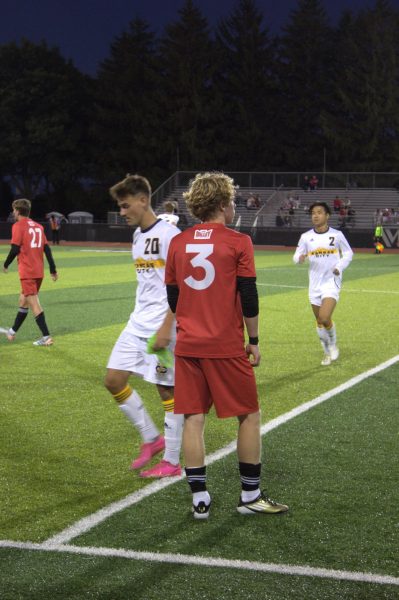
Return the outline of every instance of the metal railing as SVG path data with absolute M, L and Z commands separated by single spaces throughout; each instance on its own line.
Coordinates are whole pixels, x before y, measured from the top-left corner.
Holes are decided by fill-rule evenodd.
M 243 187 L 256 188 L 290 188 L 303 189 L 305 184 L 305 177 L 310 178 L 315 175 L 318 180 L 318 187 L 322 189 L 329 188 L 355 189 L 360 188 L 399 188 L 399 172 L 322 172 L 318 171 L 280 172 L 250 172 L 226 171 L 226 173 L 234 179 L 236 185 Z M 157 207 L 179 187 L 186 187 L 199 171 L 177 171 L 172 175 L 153 192 L 152 199 L 153 206 Z

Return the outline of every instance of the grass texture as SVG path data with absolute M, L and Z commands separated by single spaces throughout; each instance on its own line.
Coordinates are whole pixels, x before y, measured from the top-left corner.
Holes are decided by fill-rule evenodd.
M 210 521 L 197 524 L 189 514 L 190 498 L 186 482 L 179 482 L 119 513 L 74 541 L 77 545 L 184 554 L 395 575 L 395 494 L 398 487 L 396 460 L 398 422 L 396 406 L 398 394 L 399 366 L 395 365 L 265 435 L 263 481 L 271 496 L 290 505 L 290 513 L 280 517 L 245 519 L 234 512 L 240 490 L 234 454 L 209 466 L 209 487 L 214 499 Z M 56 247 L 53 253 L 61 279 L 55 283 L 47 275 L 40 296 L 55 346 L 40 349 L 31 345 L 40 332 L 29 315 L 13 344 L 0 337 L 0 490 L 0 539 L 41 542 L 83 517 L 149 484 L 127 469 L 139 446 L 139 439 L 102 384 L 108 356 L 134 305 L 135 279 L 130 253 Z M 292 264 L 291 252 L 256 252 L 261 314 L 260 341 L 263 360 L 256 373 L 264 423 L 398 354 L 399 255 L 358 253 L 345 273 L 342 295 L 335 314 L 341 358 L 327 369 L 320 366 L 322 355 L 307 295 L 307 267 Z M 394 586 L 196 566 L 171 565 L 122 559 L 0 549 L 0 598 L 187 598 L 260 598 L 278 600 L 294 598 L 395 598 Z M 15 264 L 8 274 L 0 274 L 0 326 L 10 326 L 15 316 L 19 287 Z M 235 420 L 217 420 L 212 413 L 207 422 L 206 445 L 209 454 L 235 439 Z M 158 425 L 162 429 L 163 413 L 155 388 L 137 379 L 133 382 Z M 0 247 L 0 262 L 9 248 Z

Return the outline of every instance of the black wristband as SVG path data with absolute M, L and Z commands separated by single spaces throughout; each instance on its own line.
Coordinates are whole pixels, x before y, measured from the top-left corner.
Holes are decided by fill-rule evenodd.
M 259 340 L 258 336 L 254 337 L 249 337 L 249 344 L 252 345 L 258 345 L 259 341 Z

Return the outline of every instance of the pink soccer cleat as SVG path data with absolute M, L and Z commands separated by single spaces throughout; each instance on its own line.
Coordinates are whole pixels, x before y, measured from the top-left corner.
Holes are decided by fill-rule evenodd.
M 140 472 L 139 476 L 145 478 L 158 478 L 180 476 L 181 474 L 181 468 L 179 464 L 175 465 L 165 460 L 161 460 L 158 464 L 151 468 L 147 470 Z
M 131 463 L 130 468 L 132 470 L 140 469 L 146 465 L 151 459 L 154 455 L 164 450 L 165 444 L 164 437 L 160 435 L 155 441 L 148 443 L 142 443 L 140 450 L 140 455 Z

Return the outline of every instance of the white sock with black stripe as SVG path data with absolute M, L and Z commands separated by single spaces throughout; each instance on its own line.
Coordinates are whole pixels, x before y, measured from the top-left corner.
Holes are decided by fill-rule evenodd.
M 244 502 L 251 502 L 255 500 L 260 494 L 260 489 L 261 463 L 255 465 L 255 464 L 239 462 L 239 466 L 240 478 L 242 487 L 241 496 L 241 500 Z

